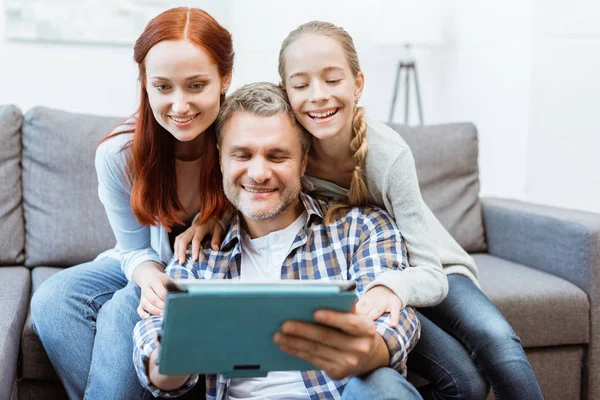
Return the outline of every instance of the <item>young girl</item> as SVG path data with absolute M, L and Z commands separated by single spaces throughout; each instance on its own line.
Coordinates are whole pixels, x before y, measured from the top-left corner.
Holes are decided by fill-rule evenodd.
M 134 58 L 139 67 L 140 105 L 137 113 L 101 142 L 97 149 L 95 162 L 99 185 L 99 194 L 117 241 L 116 247 L 100 255 L 96 260 L 61 271 L 44 282 L 33 296 L 31 308 L 34 327 L 71 399 L 135 399 L 144 396 L 131 360 L 133 327 L 140 317 L 163 312 L 165 292 L 164 283 L 169 279 L 162 270 L 173 254 L 173 245 L 184 249 L 191 238 L 197 239 L 215 227 L 214 237 L 218 239 L 220 226 L 212 216 L 222 215 L 229 207 L 223 192 L 213 124 L 230 83 L 234 56 L 230 34 L 205 12 L 197 9 L 175 8 L 164 12 L 149 22 L 134 46 Z M 186 243 L 175 239 L 197 214 L 197 222 L 184 233 Z
M 383 312 L 390 312 L 392 319 L 397 318 L 398 310 L 406 306 L 419 307 L 423 333 L 409 360 L 408 367 L 431 383 L 420 392 L 426 397 L 485 399 L 490 383 L 497 399 L 542 399 L 541 391 L 518 338 L 501 314 L 480 290 L 476 281 L 477 270 L 473 260 L 453 239 L 423 202 L 418 185 L 413 157 L 407 145 L 397 133 L 382 123 L 364 116 L 364 108 L 357 106 L 365 82 L 351 37 L 342 29 L 329 23 L 313 21 L 300 26 L 289 34 L 282 44 L 279 57 L 279 75 L 297 119 L 313 136 L 306 174 L 314 193 L 343 199 L 348 206 L 371 203 L 384 207 L 395 219 L 406 242 L 411 269 L 383 274 L 358 304 L 357 309 L 376 318 Z M 361 396 L 352 391 L 362 386 L 350 383 L 347 389 L 348 395 Z M 335 211 L 328 213 L 329 219 L 335 216 Z

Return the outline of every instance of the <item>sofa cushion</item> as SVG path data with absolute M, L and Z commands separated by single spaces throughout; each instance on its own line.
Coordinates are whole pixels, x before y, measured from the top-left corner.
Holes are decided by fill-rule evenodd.
M 17 107 L 10 105 L 2 105 L 0 109 L 0 155 L 0 265 L 14 265 L 22 263 L 24 259 L 24 227 L 22 203 L 21 172 L 20 161 L 22 148 L 21 139 L 21 129 L 23 121 L 23 115 Z
M 533 347 L 584 344 L 589 342 L 590 323 L 589 321 L 590 305 L 588 297 L 584 291 L 566 280 L 541 271 L 486 254 L 475 254 L 473 256 L 479 269 L 479 279 L 482 289 L 503 314 L 521 339 L 523 347 Z
M 33 329 L 32 321 L 30 312 L 28 312 L 21 338 L 22 358 L 22 379 L 28 379 L 51 380 L 59 380 L 53 368 L 41 342 Z M 31 296 L 40 285 L 48 278 L 62 269 L 53 267 L 38 267 L 31 270 L 32 285 Z
M 467 252 L 485 252 L 486 248 L 481 203 L 479 199 L 478 146 L 477 132 L 475 126 L 469 123 L 455 123 L 442 125 L 420 126 L 391 125 L 403 138 L 412 150 L 415 160 L 419 183 L 424 200 L 442 224 Z
M 47 265 L 69 266 L 92 260 L 102 251 L 114 246 L 115 241 L 106 216 L 97 194 L 97 180 L 94 164 L 94 152 L 98 142 L 123 119 L 119 118 L 76 114 L 39 107 L 26 112 L 23 130 L 23 189 L 26 238 L 26 266 Z
M 19 345 L 21 334 L 28 308 L 31 286 L 30 271 L 23 267 L 2 267 L 0 270 L 0 360 L 3 360 L 0 364 L 0 399 L 9 399 L 13 388 L 13 383 L 17 376 L 17 368 Z

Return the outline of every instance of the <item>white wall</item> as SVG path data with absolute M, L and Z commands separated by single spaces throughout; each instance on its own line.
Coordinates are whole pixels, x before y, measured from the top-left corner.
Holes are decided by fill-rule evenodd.
M 137 69 L 132 59 L 132 46 L 56 44 L 8 41 L 4 36 L 4 15 L 0 12 L 0 76 L 9 77 L 0 93 L 0 104 L 9 103 L 15 104 L 25 111 L 34 106 L 40 105 L 78 112 L 112 115 L 127 115 L 135 109 L 137 96 Z M 184 2 L 190 5 L 200 5 L 214 16 L 232 33 L 236 55 L 232 89 L 253 81 L 264 80 L 278 82 L 277 57 L 281 42 L 289 32 L 301 23 L 313 19 L 329 20 L 346 28 L 354 35 L 361 53 L 365 52 L 364 70 L 369 76 L 375 78 L 381 75 L 378 70 L 382 65 L 391 67 L 397 56 L 384 57 L 370 48 L 371 42 L 365 39 L 374 25 L 363 24 L 361 18 L 368 10 L 366 3 L 358 0 L 329 2 L 324 3 L 319 0 L 305 0 L 303 8 L 290 13 L 288 3 L 274 0 L 228 0 L 234 7 L 227 9 L 219 3 L 199 0 Z M 376 111 L 385 106 L 392 89 L 389 82 L 394 78 L 390 75 L 382 80 L 372 79 L 373 84 L 367 87 L 363 101 Z M 376 86 L 377 82 L 384 86 L 384 91 Z M 373 94 L 385 92 L 384 98 Z M 0 0 L 1 10 L 4 0 Z
M 445 50 L 447 63 L 440 65 L 446 72 L 444 89 L 440 94 L 446 109 L 439 112 L 439 121 L 472 121 L 478 128 L 480 143 L 480 154 L 479 161 L 481 174 L 482 194 L 524 199 L 526 190 L 526 153 L 528 134 L 530 72 L 531 64 L 531 28 L 533 0 L 508 0 L 501 2 L 483 2 L 475 0 L 456 0 L 454 11 L 454 37 L 452 43 Z
M 40 105 L 72 111 L 108 115 L 127 115 L 135 109 L 136 95 L 136 68 L 132 58 L 132 49 L 127 47 L 72 45 L 6 41 L 4 13 L 0 12 L 0 76 L 4 83 L 0 95 L 0 104 L 15 104 L 24 111 L 34 106 Z M 0 10 L 2 10 L 4 1 L 0 0 Z
M 600 211 L 600 186 L 593 182 L 592 172 L 600 168 L 598 125 L 593 119 L 600 109 L 598 98 L 600 86 L 600 21 L 597 0 L 508 0 L 498 3 L 473 0 L 428 0 L 427 7 L 438 14 L 447 39 L 443 45 L 412 49 L 412 55 L 417 59 L 426 123 L 473 121 L 479 130 L 482 194 L 516 198 L 550 204 Z M 355 39 L 367 81 L 362 103 L 378 118 L 387 121 L 392 95 L 396 63 L 404 53 L 401 48 L 373 43 L 383 21 L 390 21 L 389 15 L 375 13 L 370 2 L 305 0 L 303 7 L 291 9 L 288 2 L 273 0 L 229 0 L 233 7 L 225 7 L 216 2 L 197 0 L 232 32 L 236 54 L 232 88 L 257 80 L 277 81 L 277 54 L 280 43 L 288 32 L 300 23 L 312 19 L 325 19 L 344 26 Z M 3 78 L 0 104 L 12 103 L 24 110 L 40 105 L 78 112 L 125 116 L 136 108 L 137 74 L 130 47 L 27 43 L 7 41 L 4 37 L 4 15 L 0 13 L 0 74 Z M 395 119 L 400 122 L 403 108 L 399 103 Z M 413 108 L 411 123 L 417 123 L 416 112 Z
M 600 3 L 596 0 L 578 0 L 570 2 L 568 7 L 563 1 L 545 0 L 535 2 L 535 21 L 534 25 L 533 62 L 531 73 L 531 110 L 529 124 L 529 145 L 527 149 L 527 198 L 537 202 L 577 208 L 600 212 L 600 181 L 598 177 L 600 169 L 600 124 L 598 120 L 600 113 Z

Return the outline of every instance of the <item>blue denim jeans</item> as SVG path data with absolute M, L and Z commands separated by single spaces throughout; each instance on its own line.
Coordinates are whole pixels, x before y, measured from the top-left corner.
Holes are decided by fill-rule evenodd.
M 45 281 L 34 293 L 31 304 L 31 311 L 34 329 L 39 337 L 70 399 L 136 399 L 141 399 L 145 392 L 138 380 L 132 361 L 133 342 L 132 337 L 133 328 L 139 319 L 136 310 L 139 303 L 140 291 L 136 284 L 128 281 L 121 270 L 119 261 L 112 259 L 104 259 L 99 261 L 86 263 L 60 271 Z
M 419 309 L 419 316 L 422 327 L 421 338 L 409 356 L 408 367 L 411 371 L 427 379 L 431 384 L 419 389 L 424 398 L 441 399 L 486 399 L 489 383 L 497 400 L 510 399 L 518 400 L 543 399 L 540 387 L 522 348 L 520 340 L 503 316 L 488 298 L 465 276 L 454 274 L 449 276 L 449 292 L 447 298 L 437 306 Z
M 510 399 L 518 400 L 543 399 L 540 387 L 522 348 L 519 339 L 503 316 L 485 295 L 475 286 L 471 280 L 461 275 L 449 275 L 449 293 L 445 300 L 437 306 L 420 309 L 417 314 L 421 322 L 421 338 L 410 354 L 408 360 L 408 370 L 427 379 L 431 383 L 418 389 L 424 399 L 486 399 L 490 384 L 497 400 Z M 380 387 L 384 387 L 395 384 L 389 377 L 383 376 L 378 379 L 364 381 L 364 385 L 356 385 L 353 377 L 348 386 L 349 392 L 344 391 L 344 395 L 352 393 L 353 398 L 371 398 L 367 395 Z

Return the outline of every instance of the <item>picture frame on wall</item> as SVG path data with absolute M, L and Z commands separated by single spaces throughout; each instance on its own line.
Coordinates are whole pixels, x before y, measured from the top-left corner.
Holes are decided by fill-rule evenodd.
M 131 46 L 142 31 L 149 20 L 164 10 L 174 7 L 182 6 L 181 1 L 173 0 L 4 0 L 5 28 L 6 39 L 13 41 L 22 41 L 56 43 L 91 44 L 125 46 Z M 224 7 L 217 5 L 222 2 L 210 2 L 206 0 L 189 1 L 184 6 L 206 8 Z

